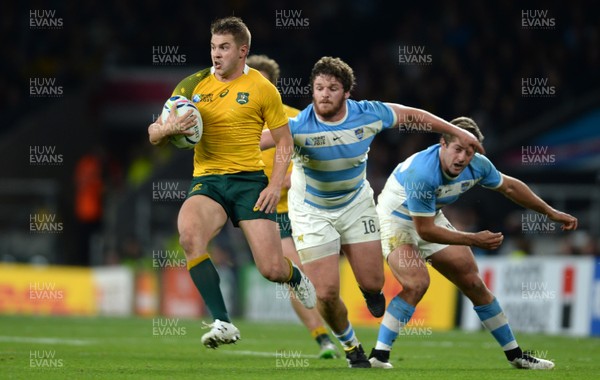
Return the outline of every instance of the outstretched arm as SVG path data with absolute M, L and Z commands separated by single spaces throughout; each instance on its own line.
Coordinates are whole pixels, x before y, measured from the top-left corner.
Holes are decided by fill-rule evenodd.
M 416 122 L 429 126 L 431 126 L 431 132 L 446 133 L 456 136 L 464 146 L 473 146 L 475 150 L 483 154 L 486 152 L 483 147 L 476 137 L 469 132 L 446 121 L 424 110 L 416 108 L 408 107 L 394 103 L 386 103 L 386 105 L 390 106 L 396 114 L 399 124 L 408 124 Z
M 562 223 L 561 230 L 574 230 L 578 227 L 578 222 L 577 218 L 553 208 L 538 196 L 523 182 L 513 177 L 502 174 L 502 184 L 496 190 L 502 193 L 513 202 L 523 207 L 540 213 L 548 216 L 552 220 L 556 222 Z
M 502 233 L 494 233 L 487 230 L 473 233 L 460 231 L 439 226 L 435 224 L 434 217 L 412 216 L 416 231 L 422 239 L 433 243 L 455 245 L 475 246 L 489 250 L 496 249 L 503 243 L 503 237 Z

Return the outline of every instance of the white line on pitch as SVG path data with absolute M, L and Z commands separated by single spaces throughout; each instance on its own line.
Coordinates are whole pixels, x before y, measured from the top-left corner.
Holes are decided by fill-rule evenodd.
M 41 338 L 29 337 L 7 336 L 0 336 L 0 342 L 30 343 L 49 344 L 59 344 L 80 346 L 84 345 L 93 344 L 92 341 L 72 339 L 52 338 Z
M 265 352 L 257 351 L 239 350 L 241 351 L 236 350 L 226 351 L 224 350 L 220 352 L 223 353 L 234 355 L 254 356 L 271 357 L 282 357 L 285 351 L 286 358 L 290 355 L 290 351 L 282 350 L 281 349 L 281 353 L 275 352 Z M 294 355 L 294 358 L 314 358 L 314 359 L 318 358 L 318 355 Z

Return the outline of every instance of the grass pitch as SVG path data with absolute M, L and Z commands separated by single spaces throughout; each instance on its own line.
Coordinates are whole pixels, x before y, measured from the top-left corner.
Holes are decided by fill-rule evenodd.
M 205 349 L 199 342 L 203 332 L 200 321 L 174 318 L 91 318 L 0 316 L 0 379 L 265 379 L 408 379 L 600 379 L 600 340 L 595 338 L 577 338 L 553 336 L 516 334 L 521 347 L 556 362 L 556 368 L 551 371 L 526 371 L 511 368 L 491 335 L 485 332 L 469 333 L 461 332 L 413 331 L 409 334 L 399 336 L 390 360 L 395 367 L 391 370 L 347 368 L 345 359 L 323 360 L 317 358 L 318 347 L 300 324 L 255 323 L 233 321 L 243 334 L 241 342 L 214 350 Z M 376 328 L 356 328 L 357 334 L 368 354 L 376 341 L 377 332 Z

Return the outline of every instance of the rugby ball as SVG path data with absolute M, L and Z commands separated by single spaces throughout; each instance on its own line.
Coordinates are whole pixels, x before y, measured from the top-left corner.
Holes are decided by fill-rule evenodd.
M 169 141 L 178 148 L 183 149 L 193 149 L 195 145 L 199 142 L 202 136 L 203 128 L 203 122 L 200 113 L 195 105 L 190 100 L 185 97 L 180 95 L 176 95 L 168 99 L 165 103 L 162 111 L 161 118 L 164 124 L 172 111 L 177 112 L 177 116 L 181 116 L 188 112 L 191 109 L 197 121 L 195 125 L 191 129 L 195 133 L 192 135 L 188 135 L 182 134 L 172 135 L 169 137 Z

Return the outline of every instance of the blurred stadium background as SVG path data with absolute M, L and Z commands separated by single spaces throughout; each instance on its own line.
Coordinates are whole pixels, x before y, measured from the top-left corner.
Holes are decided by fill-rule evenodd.
M 550 221 L 525 211 L 493 192 L 475 189 L 445 212 L 459 229 L 474 231 L 485 229 L 504 232 L 505 242 L 499 251 L 475 250 L 487 283 L 507 305 L 505 309 L 520 330 L 600 336 L 600 39 L 597 4 L 591 1 L 465 2 L 461 1 L 397 3 L 398 12 L 382 1 L 257 2 L 237 1 L 168 3 L 152 0 L 137 4 L 111 0 L 76 2 L 10 2 L 2 5 L 2 124 L 0 128 L 0 314 L 156 315 L 197 317 L 207 314 L 186 275 L 184 255 L 177 243 L 176 218 L 190 181 L 192 153 L 171 147 L 155 148 L 148 143 L 146 130 L 180 79 L 209 65 L 210 22 L 219 16 L 240 15 L 253 33 L 251 53 L 266 54 L 278 61 L 282 72 L 278 87 L 285 103 L 303 109 L 311 100 L 308 79 L 313 63 L 323 55 L 339 56 L 354 68 L 358 83 L 352 97 L 395 102 L 428 110 L 448 120 L 461 115 L 472 116 L 484 130 L 487 154 L 501 171 L 524 180 L 550 204 L 579 218 L 579 231 L 566 234 Z M 253 268 L 250 254 L 241 233 L 228 225 L 210 247 L 233 315 L 251 320 L 295 320 L 283 291 L 262 280 Z M 368 178 L 377 195 L 392 169 L 406 157 L 438 139 L 419 128 L 389 131 L 377 137 L 370 150 Z M 419 317 L 437 328 L 479 328 L 453 288 L 439 279 Z M 342 267 L 353 320 L 370 324 L 347 269 Z M 392 278 L 385 285 L 389 295 L 398 290 Z M 259 304 L 246 302 L 257 294 L 267 294 Z

